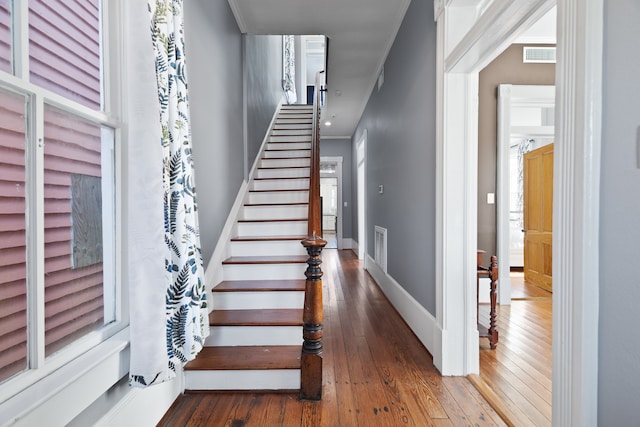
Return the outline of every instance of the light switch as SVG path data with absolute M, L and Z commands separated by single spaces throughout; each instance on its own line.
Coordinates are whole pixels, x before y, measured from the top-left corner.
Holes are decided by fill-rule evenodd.
M 348 202 L 345 201 L 343 204 L 344 204 L 344 207 L 348 207 Z
M 487 204 L 495 204 L 495 194 L 493 193 L 487 193 Z
M 379 185 L 378 188 L 378 190 L 379 194 L 383 194 L 384 192 L 384 187 L 383 185 Z

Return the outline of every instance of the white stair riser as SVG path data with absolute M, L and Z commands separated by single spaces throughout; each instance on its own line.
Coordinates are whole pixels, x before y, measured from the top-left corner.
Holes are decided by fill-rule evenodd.
M 304 204 L 297 205 L 271 206 L 244 206 L 240 214 L 240 219 L 252 220 L 269 219 L 297 219 L 306 218 L 308 214 L 308 205 Z
M 292 369 L 290 370 L 257 370 L 235 371 L 231 370 L 211 371 L 185 371 L 185 389 L 190 390 L 293 390 L 300 388 L 300 369 Z
M 309 177 L 309 168 L 283 168 L 279 169 L 258 169 L 256 175 L 257 178 L 280 178 L 303 177 Z
M 276 120 L 276 124 L 291 123 L 309 123 L 309 124 L 313 123 L 313 115 L 306 113 L 298 113 L 296 114 L 283 114 L 279 116 Z
M 254 190 L 273 190 L 296 189 L 309 189 L 309 178 L 299 178 L 297 179 L 280 179 L 258 180 L 254 180 L 252 188 Z
M 281 168 L 298 167 L 303 166 L 308 167 L 310 164 L 310 158 L 301 158 L 279 159 L 272 159 L 264 158 L 260 160 L 260 167 L 267 168 Z
M 305 137 L 299 136 L 270 136 L 268 141 L 269 143 L 288 142 L 305 142 L 309 143 L 311 141 L 311 137 L 309 136 Z
M 218 292 L 214 293 L 213 302 L 215 310 L 268 309 L 298 309 L 303 308 L 304 300 L 304 291 L 274 291 L 272 292 Z
M 295 150 L 302 149 L 311 150 L 311 142 L 284 142 L 282 143 L 268 143 L 266 147 L 267 150 Z
M 205 346 L 215 347 L 216 346 L 247 346 L 262 345 L 266 346 L 279 345 L 301 345 L 303 340 L 302 337 L 302 326 L 212 326 L 210 334 L 205 341 Z
M 260 242 L 254 241 L 232 241 L 230 244 L 230 256 L 263 256 L 286 255 L 305 255 L 306 251 L 301 243 L 302 238 L 300 241 L 296 240 Z
M 306 269 L 306 264 L 225 264 L 223 267 L 223 274 L 224 280 L 262 280 L 266 279 L 273 280 L 291 280 L 302 279 L 305 277 L 304 273 Z
M 308 203 L 308 191 L 265 191 L 263 192 L 249 192 L 248 204 L 271 204 L 294 203 Z M 305 214 L 302 218 L 306 218 Z M 272 219 L 278 219 L 277 217 Z
M 309 128 L 303 129 L 273 129 L 271 133 L 272 136 L 295 135 L 305 135 L 309 137 L 311 137 L 312 130 L 309 126 Z
M 286 151 L 282 150 L 274 151 L 265 151 L 262 159 L 285 158 L 304 157 L 308 157 L 312 154 L 310 150 L 295 150 L 291 149 Z
M 300 123 L 300 122 L 284 124 L 280 124 L 276 123 L 273 129 L 274 131 L 287 130 L 295 129 L 310 130 L 312 129 L 312 122 L 313 121 L 309 120 L 309 123 Z
M 308 227 L 307 221 L 284 221 L 282 222 L 273 222 L 269 223 L 259 222 L 237 223 L 235 233 L 238 237 L 257 236 L 271 236 L 294 235 L 306 235 Z

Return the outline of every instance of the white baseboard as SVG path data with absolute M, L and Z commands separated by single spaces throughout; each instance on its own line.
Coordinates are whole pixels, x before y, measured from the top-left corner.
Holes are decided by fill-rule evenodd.
M 352 250 L 355 254 L 357 257 L 359 254 L 359 246 L 358 242 L 352 239 L 351 242 L 352 240 L 351 248 Z
M 343 240 L 342 238 L 342 246 L 341 246 L 343 250 L 349 250 L 353 248 L 354 241 L 352 239 L 348 238 L 344 238 Z
M 126 426 L 149 427 L 155 426 L 162 418 L 169 409 L 176 399 L 184 391 L 184 383 L 182 374 L 179 374 L 177 378 L 173 380 L 143 389 L 137 388 L 131 388 L 126 397 L 122 399 L 103 417 L 98 422 L 94 424 L 94 427 Z
M 378 285 L 405 321 L 434 358 L 442 352 L 442 330 L 438 325 L 436 318 L 410 295 L 404 288 L 389 275 L 384 273 L 371 257 L 366 255 L 366 267 Z
M 229 243 L 232 236 L 233 229 L 240 209 L 243 205 L 248 188 L 248 182 L 244 180 L 238 192 L 235 202 L 230 211 L 217 243 L 214 251 L 205 270 L 205 282 L 208 292 L 210 293 L 211 288 L 221 282 L 223 277 L 222 265 L 222 261 L 228 257 Z M 210 304 L 211 310 L 214 304 Z

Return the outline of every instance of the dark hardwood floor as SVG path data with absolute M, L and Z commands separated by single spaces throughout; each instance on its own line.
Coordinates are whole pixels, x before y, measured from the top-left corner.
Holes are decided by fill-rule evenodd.
M 432 364 L 432 358 L 390 304 L 351 251 L 325 250 L 323 254 L 325 323 L 323 400 L 319 402 L 301 402 L 294 393 L 197 393 L 180 396 L 158 426 L 332 426 L 501 426 L 506 425 L 466 377 L 441 377 Z M 504 352 L 511 338 L 502 329 L 498 349 Z

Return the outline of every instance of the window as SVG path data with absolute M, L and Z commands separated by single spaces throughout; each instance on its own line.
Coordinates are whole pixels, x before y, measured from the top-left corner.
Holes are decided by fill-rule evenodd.
M 30 0 L 26 3 L 0 0 L 0 382 L 16 384 L 16 392 L 103 341 L 123 327 L 118 315 L 119 302 L 116 275 L 116 160 L 118 125 L 105 104 L 106 82 L 102 37 L 104 33 L 101 0 Z

